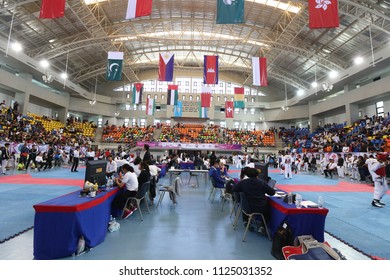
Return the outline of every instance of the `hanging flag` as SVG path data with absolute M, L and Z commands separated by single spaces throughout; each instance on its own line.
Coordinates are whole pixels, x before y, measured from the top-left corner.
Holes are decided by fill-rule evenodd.
M 174 58 L 174 54 L 170 53 L 161 53 L 159 56 L 159 63 L 158 80 L 161 81 L 173 81 Z
M 133 88 L 133 104 L 142 104 L 142 100 L 143 84 L 141 83 L 134 83 Z
M 199 118 L 208 118 L 208 109 L 202 106 L 201 102 L 198 102 L 198 108 L 199 114 Z
M 201 106 L 203 107 L 207 107 L 207 108 L 211 107 L 211 100 L 212 88 L 210 87 L 206 87 L 202 86 L 201 99 Z
M 219 24 L 231 24 L 244 23 L 244 0 L 218 0 L 217 3 L 217 16 L 216 23 Z
M 60 18 L 64 16 L 65 10 L 65 6 L 66 0 L 42 0 L 39 18 L 46 19 Z
M 167 103 L 167 105 L 177 105 L 178 97 L 178 85 L 168 85 Z
M 338 0 L 308 0 L 309 16 L 309 29 L 326 28 L 334 28 L 339 26 L 338 4 Z
M 235 87 L 234 90 L 234 108 L 243 108 L 245 107 L 244 100 L 244 88 L 242 87 Z
M 152 0 L 128 0 L 128 3 L 126 15 L 126 19 L 131 19 L 144 16 L 151 15 L 152 9 Z
M 153 99 L 149 97 L 147 98 L 146 109 L 146 114 L 149 115 L 153 115 L 155 110 L 155 99 Z
M 177 105 L 174 106 L 174 117 L 182 117 L 182 101 L 177 101 Z
M 267 69 L 266 58 L 254 57 L 252 57 L 252 61 L 253 79 L 253 85 L 258 86 L 266 86 L 268 85 L 267 74 Z
M 218 56 L 209 56 L 205 55 L 204 58 L 204 84 L 218 84 Z
M 119 81 L 121 80 L 122 72 L 122 68 L 124 53 L 122 52 L 108 52 L 108 60 L 106 70 L 106 79 L 112 81 Z
M 233 118 L 234 116 L 234 105 L 233 101 L 226 101 L 225 104 L 225 118 Z

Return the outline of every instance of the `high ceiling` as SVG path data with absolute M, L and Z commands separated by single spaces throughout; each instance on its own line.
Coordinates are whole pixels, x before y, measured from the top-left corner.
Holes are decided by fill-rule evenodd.
M 21 43 L 26 54 L 37 60 L 46 59 L 50 61 L 52 71 L 64 72 L 66 67 L 71 81 L 90 91 L 94 91 L 96 78 L 100 88 L 114 88 L 124 83 L 157 78 L 158 56 L 160 52 L 168 51 L 175 53 L 175 74 L 185 76 L 190 71 L 202 74 L 204 54 L 220 55 L 220 73 L 248 86 L 252 85 L 251 57 L 256 56 L 263 56 L 267 57 L 269 87 L 260 89 L 279 100 L 284 98 L 285 84 L 291 97 L 299 89 L 308 89 L 315 79 L 319 80 L 328 75 L 331 70 L 341 71 L 351 66 L 356 55 L 367 55 L 382 48 L 389 43 L 390 33 L 390 2 L 386 0 L 363 0 L 357 1 L 339 0 L 340 27 L 332 29 L 308 29 L 308 9 L 306 0 L 287 1 L 263 0 L 245 0 L 245 24 L 225 25 L 216 24 L 216 0 L 154 0 L 152 15 L 131 20 L 124 20 L 128 0 L 109 0 L 98 3 L 87 5 L 84 0 L 67 0 L 65 17 L 58 19 L 38 19 L 41 1 L 0 0 L 0 35 L 4 40 L 8 40 L 13 16 L 11 39 Z M 124 81 L 118 82 L 106 82 L 105 75 L 108 51 L 121 51 L 125 52 Z M 283 3 L 296 12 L 288 12 L 279 8 Z

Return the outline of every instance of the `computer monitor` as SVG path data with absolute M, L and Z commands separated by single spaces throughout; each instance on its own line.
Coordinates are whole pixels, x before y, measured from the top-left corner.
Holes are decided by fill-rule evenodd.
M 259 172 L 259 174 L 258 178 L 259 178 L 267 182 L 268 182 L 269 178 L 268 177 L 268 164 L 261 163 L 257 163 L 256 162 L 255 167 Z
M 98 183 L 99 186 L 104 185 L 106 182 L 106 169 L 107 161 L 105 160 L 91 160 L 87 161 L 86 166 L 85 181 L 88 181 L 92 183 Z

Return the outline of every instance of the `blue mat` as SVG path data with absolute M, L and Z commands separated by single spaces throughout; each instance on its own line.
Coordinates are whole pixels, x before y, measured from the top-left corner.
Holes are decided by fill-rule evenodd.
M 12 184 L 0 184 L 0 243 L 4 242 L 5 240 L 18 234 L 32 227 L 34 223 L 34 213 L 33 205 L 59 196 L 80 189 L 79 187 L 63 186 L 42 186 L 34 185 Z

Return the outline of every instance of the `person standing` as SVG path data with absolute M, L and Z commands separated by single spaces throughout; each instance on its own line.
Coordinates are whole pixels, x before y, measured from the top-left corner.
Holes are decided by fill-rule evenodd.
M 52 146 L 52 145 L 49 144 L 47 152 L 47 162 L 45 168 L 44 166 L 44 170 L 46 170 L 46 168 L 51 169 L 53 167 L 52 164 L 54 156 L 54 150 Z
M 74 151 L 73 154 L 73 163 L 71 168 L 71 172 L 78 172 L 77 168 L 78 168 L 79 161 L 80 155 L 80 148 L 81 147 L 77 146 Z
M 0 148 L 0 152 L 1 166 L 1 173 L 4 175 L 6 175 L 6 167 L 10 158 L 10 154 L 9 149 L 10 145 L 9 143 L 5 143 L 3 147 Z
M 373 199 L 371 203 L 371 205 L 375 207 L 381 208 L 386 205 L 381 200 L 386 193 L 388 189 L 387 181 L 386 180 L 386 176 L 385 165 L 387 161 L 387 155 L 388 154 L 385 153 L 381 154 L 377 154 L 376 159 L 369 164 L 368 167 L 370 173 L 374 182 L 374 188 Z
M 337 166 L 337 170 L 339 178 L 344 178 L 344 160 L 341 154 L 338 154 Z
M 286 154 L 283 159 L 284 160 L 283 165 L 284 163 L 284 178 L 287 179 L 287 178 L 292 179 L 292 170 L 291 166 L 293 159 L 289 152 L 287 150 Z
M 33 164 L 34 162 L 35 169 L 37 169 L 38 168 L 36 160 L 36 157 L 38 154 L 39 153 L 37 145 L 34 144 L 30 150 L 29 149 L 29 154 L 26 166 L 26 170 L 27 170 L 32 160 Z
M 144 147 L 145 152 L 143 158 L 143 160 L 142 161 L 149 165 L 151 162 L 151 155 L 149 150 L 150 146 L 147 144 L 145 144 Z

